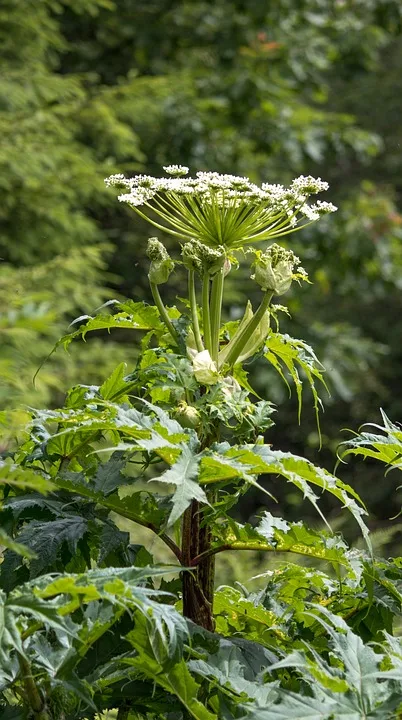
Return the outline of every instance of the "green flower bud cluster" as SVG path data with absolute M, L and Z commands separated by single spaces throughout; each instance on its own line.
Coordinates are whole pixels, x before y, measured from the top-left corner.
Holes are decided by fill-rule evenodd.
M 200 414 L 198 410 L 194 406 L 188 405 L 185 401 L 181 401 L 175 413 L 175 419 L 181 424 L 183 428 L 196 429 L 200 424 Z
M 255 270 L 252 276 L 264 291 L 270 291 L 277 295 L 281 295 L 287 292 L 291 286 L 292 280 L 298 277 L 303 277 L 302 269 L 299 267 L 296 275 L 294 272 L 295 267 L 299 265 L 300 259 L 290 250 L 288 250 L 276 244 L 272 244 L 266 251 L 255 251 L 255 260 L 251 267 Z
M 148 239 L 147 250 L 147 255 L 151 261 L 151 263 L 148 275 L 150 282 L 156 285 L 162 284 L 167 282 L 170 275 L 174 268 L 174 263 L 170 257 L 165 247 L 156 237 L 153 237 Z
M 206 272 L 211 275 L 215 274 L 224 266 L 226 259 L 225 249 L 220 245 L 215 249 L 208 246 L 195 239 L 184 244 L 182 248 L 182 257 L 184 266 L 190 270 L 194 270 L 202 276 Z

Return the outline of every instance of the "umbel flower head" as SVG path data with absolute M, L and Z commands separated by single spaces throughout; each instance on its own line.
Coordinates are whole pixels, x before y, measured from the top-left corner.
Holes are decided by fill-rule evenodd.
M 264 183 L 260 187 L 251 182 L 249 178 L 213 172 L 197 172 L 195 178 L 187 177 L 188 167 L 172 165 L 164 167 L 168 177 L 156 178 L 142 174 L 128 180 L 122 174 L 110 176 L 105 182 L 109 186 L 115 186 L 125 191 L 119 197 L 120 201 L 128 204 L 142 217 L 158 228 L 177 237 L 182 242 L 197 240 L 210 247 L 239 248 L 250 243 L 284 236 L 319 219 L 322 215 L 333 212 L 337 209 L 333 204 L 319 201 L 314 204 L 307 204 L 311 196 L 328 189 L 328 184 L 319 178 L 301 176 L 292 181 L 288 188 L 281 185 Z

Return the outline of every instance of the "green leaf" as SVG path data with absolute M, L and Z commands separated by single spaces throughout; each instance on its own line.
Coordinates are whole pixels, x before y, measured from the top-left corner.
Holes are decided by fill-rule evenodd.
M 181 454 L 178 460 L 166 471 L 161 475 L 152 479 L 160 482 L 172 484 L 176 486 L 176 490 L 172 498 L 173 507 L 168 520 L 168 525 L 173 525 L 182 515 L 193 499 L 208 504 L 208 500 L 204 491 L 194 479 L 198 477 L 200 461 L 200 455 L 194 454 L 192 450 L 187 446 L 183 446 Z
M 297 717 L 309 718 L 326 716 L 308 714 L 313 707 L 316 711 L 321 701 L 321 707 L 337 718 L 352 718 L 358 720 L 363 717 L 395 717 L 390 711 L 399 706 L 400 698 L 391 684 L 381 679 L 380 666 L 385 655 L 376 651 L 369 645 L 365 645 L 360 637 L 354 633 L 342 618 L 329 612 L 326 608 L 314 606 L 314 610 L 311 614 L 322 626 L 329 637 L 330 657 L 319 655 L 311 646 L 304 652 L 296 650 L 279 662 L 271 666 L 270 672 L 290 667 L 296 669 L 310 686 L 312 697 L 303 698 L 292 693 L 282 693 L 281 701 L 271 709 L 276 712 L 275 717 L 291 718 L 290 711 L 298 712 Z M 275 718 L 273 714 L 263 712 L 260 717 L 268 719 Z M 402 689 L 402 676 L 398 687 Z
M 112 493 L 121 486 L 127 484 L 128 478 L 122 474 L 122 469 L 126 467 L 127 463 L 126 459 L 119 453 L 115 453 L 107 462 L 99 465 L 95 475 L 91 483 L 91 488 L 96 493 L 98 493 L 106 497 Z
M 264 683 L 251 680 L 255 673 L 251 670 L 250 665 L 247 661 L 243 649 L 237 645 L 227 640 L 220 639 L 218 651 L 209 654 L 205 659 L 190 660 L 187 665 L 192 672 L 208 680 L 212 680 L 226 690 L 230 690 L 235 696 L 247 695 L 257 705 L 263 707 L 267 705 L 271 699 L 271 695 L 276 683 Z M 254 650 L 256 656 L 262 655 L 261 659 L 264 665 L 270 664 L 275 656 L 267 650 L 265 656 L 261 652 L 262 648 L 255 643 L 249 643 L 251 654 Z M 235 607 L 234 602 L 231 609 L 233 613 Z
M 136 386 L 136 383 L 125 380 L 125 375 L 127 368 L 127 364 L 123 362 L 117 366 L 110 376 L 104 382 L 99 389 L 99 393 L 103 399 L 116 402 L 117 400 L 124 401 L 129 393 L 130 394 Z
M 144 617 L 136 621 L 136 629 L 126 636 L 129 641 L 138 652 L 138 657 L 125 659 L 127 665 L 137 667 L 141 673 L 152 680 L 163 688 L 177 697 L 190 716 L 196 720 L 217 720 L 217 716 L 207 710 L 204 704 L 199 701 L 197 697 L 200 687 L 192 677 L 186 663 L 183 659 L 173 664 L 168 662 L 166 655 L 160 645 L 156 643 L 152 633 L 152 627 Z
M 24 526 L 23 530 L 18 536 L 18 540 L 29 548 L 35 554 L 36 558 L 30 562 L 30 571 L 31 577 L 36 577 L 48 566 L 52 567 L 58 558 L 65 542 L 72 557 L 77 551 L 78 542 L 84 537 L 88 529 L 88 524 L 84 517 L 73 515 L 46 522 L 42 522 L 34 520 Z
M 73 629 L 71 622 L 64 619 L 58 613 L 59 603 L 52 600 L 46 602 L 29 591 L 26 585 L 12 592 L 8 597 L 0 589 L 0 667 L 8 662 L 9 654 L 12 650 L 17 650 L 21 655 L 25 654 L 20 632 L 23 627 L 21 621 L 23 617 L 36 621 L 58 631 L 71 633 Z
M 61 517 L 65 515 L 65 504 L 61 501 L 57 499 L 53 499 L 39 495 L 36 493 L 31 493 L 27 495 L 8 496 L 3 505 L 6 511 L 11 511 L 14 520 L 22 519 L 42 519 L 44 515 L 47 517 Z
M 402 431 L 399 426 L 392 423 L 381 409 L 382 418 L 385 425 L 381 426 L 372 423 L 368 423 L 365 427 L 369 426 L 380 430 L 382 434 L 376 434 L 369 432 L 361 432 L 354 437 L 342 443 L 341 446 L 347 446 L 340 456 L 343 458 L 350 454 L 362 456 L 364 459 L 370 457 L 384 463 L 388 466 L 388 470 L 395 468 L 402 470 Z
M 37 557 L 35 552 L 30 549 L 24 545 L 15 541 L 4 532 L 0 529 L 0 548 L 9 550 L 16 554 L 20 555 L 28 559 L 33 559 Z
M 270 473 L 283 476 L 287 481 L 295 485 L 314 506 L 328 527 L 327 521 L 318 506 L 318 497 L 311 489 L 310 485 L 316 486 L 336 497 L 351 513 L 358 524 L 369 547 L 371 547 L 367 528 L 362 518 L 367 513 L 361 500 L 355 491 L 349 486 L 325 470 L 314 465 L 302 457 L 272 449 L 269 445 L 250 445 L 223 449 L 223 454 L 229 467 L 232 461 L 236 472 L 232 473 L 232 478 L 241 475 L 238 469 L 243 466 L 245 471 L 249 476 Z M 212 482 L 206 471 L 200 478 L 200 482 Z
M 92 331 L 103 330 L 105 329 L 109 331 L 113 328 L 120 328 L 142 330 L 153 330 L 165 332 L 165 328 L 160 319 L 158 309 L 143 302 L 127 301 L 123 303 L 116 301 L 109 301 L 109 305 L 113 305 L 119 310 L 115 315 L 105 314 L 100 314 L 93 316 L 85 315 L 76 319 L 72 324 L 76 324 L 85 319 L 85 324 L 80 325 L 78 330 L 64 336 L 56 344 L 54 350 L 62 344 L 66 349 L 73 339 L 80 337 L 85 340 L 86 334 Z
M 168 513 L 165 498 L 160 498 L 155 494 L 142 490 L 120 498 L 117 494 L 113 494 L 106 497 L 101 493 L 94 490 L 85 480 L 82 474 L 67 473 L 65 476 L 56 478 L 57 487 L 74 493 L 88 499 L 117 514 L 147 527 L 151 527 L 160 528 L 166 521 Z
M 270 512 L 265 512 L 260 523 L 254 529 L 250 524 L 242 525 L 230 519 L 225 523 L 217 523 L 214 527 L 214 533 L 217 538 L 213 543 L 213 547 L 223 546 L 228 550 L 247 550 L 277 552 L 289 552 L 341 565 L 350 568 L 350 562 L 347 553 L 347 547 L 341 538 L 332 534 L 314 531 L 306 527 L 302 521 L 291 523 L 275 517 Z
M 226 443 L 222 443 L 216 447 L 218 451 L 205 451 L 202 456 L 201 463 L 200 484 L 219 483 L 224 483 L 230 480 L 244 481 L 243 486 L 243 490 L 248 486 L 253 486 L 257 488 L 274 500 L 275 499 L 270 492 L 256 481 L 254 475 L 259 474 L 264 471 L 255 470 L 252 464 L 242 461 L 243 455 L 236 452 L 232 455 L 230 451 L 230 445 Z
M 104 600 L 122 610 L 137 609 L 145 618 L 152 641 L 156 643 L 164 657 L 173 660 L 181 655 L 183 643 L 188 634 L 186 620 L 170 605 L 165 605 L 154 600 L 163 594 L 145 585 L 146 580 L 177 572 L 177 566 L 157 566 L 159 567 L 129 568 L 109 568 L 93 570 L 80 574 L 65 574 L 57 576 L 43 576 L 26 586 L 35 587 L 35 594 L 44 599 L 61 595 L 61 612 L 72 612 L 83 603 L 85 604 L 100 600 Z M 88 629 L 91 633 L 91 622 Z
M 298 399 L 299 411 L 299 423 L 300 419 L 302 406 L 302 381 L 299 375 L 298 368 L 304 373 L 313 395 L 317 424 L 319 429 L 319 410 L 321 403 L 316 387 L 316 381 L 320 382 L 324 387 L 328 391 L 325 381 L 322 374 L 323 368 L 316 356 L 313 350 L 308 344 L 301 340 L 292 338 L 289 335 L 276 332 L 271 332 L 267 340 L 264 355 L 267 360 L 271 363 L 284 380 L 290 391 L 290 387 L 286 379 L 284 372 L 284 367 L 288 371 L 295 385 Z
M 37 412 L 41 441 L 38 445 L 38 452 L 43 452 L 44 447 L 48 455 L 59 455 L 66 459 L 78 455 L 82 463 L 89 454 L 122 450 L 134 452 L 138 449 L 148 451 L 157 451 L 160 456 L 170 462 L 174 461 L 179 453 L 179 443 L 188 440 L 189 436 L 177 422 L 169 418 L 168 414 L 143 400 L 143 402 L 155 415 L 143 413 L 133 407 L 128 407 L 104 401 L 96 407 L 93 405 L 77 409 Z M 104 435 L 109 430 L 108 439 L 115 440 L 115 445 L 94 450 L 90 443 Z M 52 422 L 58 422 L 61 429 L 51 436 L 46 426 Z M 123 441 L 119 443 L 119 436 Z
M 237 589 L 225 586 L 216 590 L 214 601 L 214 611 L 217 632 L 230 637 L 242 637 L 270 647 L 290 647 L 290 638 L 277 614 L 260 603 L 246 597 Z M 271 661 L 276 656 L 272 655 Z
M 22 490 L 33 490 L 45 494 L 54 489 L 53 483 L 42 474 L 36 472 L 30 468 L 26 468 L 13 464 L 9 458 L 5 460 L 0 460 L 0 485 L 3 483 Z
M 304 697 L 288 691 L 285 699 L 278 703 L 272 704 L 270 708 L 251 708 L 249 712 L 248 706 L 243 704 L 243 709 L 248 712 L 241 720 L 274 720 L 305 720 L 343 720 L 362 720 L 362 714 L 350 714 L 350 709 L 345 709 L 345 713 L 342 713 L 334 700 L 328 700 L 322 696 L 314 697 Z

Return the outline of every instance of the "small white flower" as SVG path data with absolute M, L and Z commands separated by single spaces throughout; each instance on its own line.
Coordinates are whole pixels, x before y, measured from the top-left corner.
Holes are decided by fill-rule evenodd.
M 178 165 L 169 165 L 167 166 L 163 166 L 163 168 L 167 174 L 175 176 L 183 176 L 188 174 L 189 170 L 190 169 L 186 166 Z
M 333 204 L 332 203 L 318 200 L 316 204 L 312 206 L 319 216 L 337 211 L 338 207 Z
M 130 187 L 130 181 L 125 178 L 123 174 L 115 174 L 105 179 L 105 183 L 107 187 L 115 186 L 119 186 Z
M 292 181 L 291 186 L 291 190 L 296 190 L 298 193 L 311 195 L 312 194 L 316 194 L 320 192 L 328 190 L 329 186 L 327 182 L 321 180 L 321 178 L 315 178 L 311 176 L 304 176 L 302 175 Z
M 320 216 L 319 214 L 315 209 L 313 205 L 311 206 L 305 203 L 300 208 L 300 212 L 311 221 L 313 221 L 318 220 Z

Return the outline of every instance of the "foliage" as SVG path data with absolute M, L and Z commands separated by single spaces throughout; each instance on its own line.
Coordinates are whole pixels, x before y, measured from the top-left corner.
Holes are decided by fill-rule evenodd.
M 371 432 L 363 431 L 343 444 L 347 446 L 342 455 L 343 457 L 349 454 L 360 455 L 364 458 L 371 457 L 384 463 L 387 465 L 387 472 L 393 468 L 402 468 L 402 432 L 399 426 L 391 422 L 382 410 L 382 415 L 383 425 L 381 426 L 370 422 L 370 426 L 377 430 L 381 430 L 381 434 L 375 434 Z
M 326 404 L 321 463 L 331 469 L 338 428 L 373 416 L 380 397 L 390 417 L 400 417 L 399 367 L 401 249 L 399 115 L 401 6 L 398 0 L 251 3 L 106 0 L 4 0 L 0 12 L 2 75 L 0 82 L 1 174 L 0 358 L 1 510 L 0 715 L 7 720 L 98 720 L 99 713 L 118 712 L 118 720 L 212 718 L 398 718 L 402 713 L 400 624 L 402 583 L 400 560 L 373 559 L 360 492 L 378 516 L 389 517 L 396 503 L 385 483 L 378 483 L 377 458 L 396 470 L 400 465 L 400 429 L 383 415 L 383 426 L 354 436 L 344 452 L 368 459 L 361 469 L 342 466 L 344 481 L 318 466 L 313 450 L 322 442 L 317 412 Z M 198 169 L 250 174 L 253 183 L 289 180 L 302 172 L 326 175 L 339 214 L 293 237 L 292 247 L 308 267 L 314 286 L 288 293 L 290 311 L 276 328 L 274 305 L 261 306 L 260 286 L 249 283 L 250 256 L 226 257 L 233 270 L 226 279 L 222 324 L 214 312 L 209 337 L 205 302 L 198 303 L 198 267 L 186 293 L 185 257 L 177 258 L 173 282 L 164 285 L 165 306 L 156 287 L 149 290 L 143 240 L 150 231 L 103 186 L 103 177 L 117 171 L 151 173 L 177 159 Z M 260 557 L 258 592 L 241 586 L 213 589 L 213 559 L 243 551 Z M 350 550 L 341 534 L 327 527 L 340 503 L 364 537 L 366 551 Z M 147 528 L 164 543 L 173 565 L 159 568 L 140 542 L 137 527 Z M 53 352 L 32 384 L 32 377 L 55 342 L 72 353 Z M 301 521 L 300 498 L 308 499 L 312 511 Z M 149 277 L 155 285 L 163 275 L 154 265 Z M 130 330 L 142 333 L 141 354 Z M 208 337 L 212 357 L 202 355 Z M 9 411 L 17 402 L 31 409 Z M 135 295 L 136 301 L 122 299 L 120 292 Z M 68 335 L 63 326 L 77 316 Z M 300 430 L 294 421 L 303 406 Z M 83 349 L 76 339 L 91 339 Z M 293 401 L 283 403 L 294 386 Z
M 2 350 L 0 361 L 0 372 L 2 379 L 0 391 L 0 407 L 7 408 L 13 403 L 37 404 L 62 401 L 65 387 L 70 383 L 77 382 L 84 365 L 94 381 L 101 379 L 121 356 L 135 358 L 135 353 L 114 343 L 106 346 L 98 340 L 92 344 L 90 358 L 80 351 L 73 364 L 67 357 L 60 354 L 54 357 L 36 374 L 49 352 L 49 345 L 55 342 L 64 328 L 65 319 L 69 318 L 85 306 L 86 298 L 90 295 L 95 306 L 101 304 L 107 291 L 101 284 L 101 278 L 105 268 L 104 249 L 90 246 L 59 256 L 39 266 L 17 270 L 10 265 L 2 265 L 0 279 L 0 333 Z
M 338 427 L 355 426 L 362 417 L 372 417 L 380 402 L 392 418 L 400 416 L 398 346 L 400 331 L 400 203 L 398 119 L 401 113 L 399 86 L 401 9 L 398 0 L 372 0 L 362 3 L 281 0 L 273 4 L 245 3 L 222 0 L 215 6 L 204 2 L 132 2 L 128 0 L 66 0 L 54 1 L 4 0 L 0 16 L 2 77 L 0 83 L 1 170 L 1 275 L 30 266 L 34 275 L 55 258 L 69 256 L 76 266 L 70 294 L 79 294 L 92 274 L 91 260 L 81 274 L 81 249 L 109 244 L 114 250 L 103 257 L 106 264 L 78 309 L 68 305 L 62 318 L 56 282 L 49 290 L 56 295 L 50 301 L 55 330 L 50 343 L 66 331 L 61 324 L 84 312 L 95 314 L 99 287 L 113 286 L 106 296 L 132 295 L 150 301 L 141 243 L 147 230 L 144 223 L 133 224 L 129 210 L 115 203 L 112 193 L 104 188 L 103 177 L 115 171 L 155 173 L 155 169 L 176 159 L 202 170 L 216 168 L 222 172 L 250 173 L 253 182 L 278 180 L 287 183 L 294 175 L 313 171 L 331 182 L 331 200 L 341 207 L 336 220 L 307 229 L 293 249 L 304 259 L 308 257 L 310 276 L 314 284 L 301 303 L 296 293 L 288 299 L 294 326 L 284 319 L 282 333 L 301 337 L 314 348 L 326 367 L 331 399 L 323 394 L 326 410 L 321 463 L 331 470 Z M 31 280 L 26 292 L 25 331 L 29 330 L 31 362 L 7 320 L 6 360 L 1 363 L 1 406 L 49 404 L 58 407 L 67 388 L 77 381 L 84 361 L 95 384 L 112 369 L 113 363 L 128 358 L 128 349 L 92 342 L 85 354 L 77 347 L 67 363 L 60 354 L 37 376 L 35 393 L 30 381 L 48 348 L 41 350 L 30 305 Z M 255 389 L 273 386 L 271 399 L 284 406 L 272 436 L 278 442 L 292 424 L 294 406 L 268 365 L 255 362 L 250 370 Z M 306 437 L 310 457 L 318 462 L 314 412 L 306 411 L 302 430 L 293 429 L 288 449 L 303 455 Z M 225 317 L 235 320 L 243 298 L 257 299 L 244 273 L 240 273 L 226 295 Z M 387 517 L 389 499 L 372 480 L 378 519 Z M 244 521 L 259 509 L 261 497 L 256 493 L 244 507 Z M 14 306 L 15 294 L 9 282 L 3 308 Z M 291 497 L 287 492 L 278 499 L 291 511 Z M 184 283 L 178 274 L 178 295 L 184 295 Z M 360 490 L 367 480 L 357 471 Z M 396 332 L 387 332 L 389 314 Z
M 241 320 L 222 324 L 221 314 L 226 277 L 237 269 L 236 254 L 250 257 L 247 246 L 233 248 L 230 235 L 213 234 L 230 216 L 231 202 L 242 222 L 256 213 L 270 225 L 270 235 L 282 234 L 283 224 L 275 204 L 285 188 L 264 188 L 257 201 L 238 194 L 250 187 L 248 179 L 212 174 L 195 191 L 190 212 L 207 216 L 214 248 L 202 244 L 203 236 L 181 248 L 181 260 L 172 257 L 155 237 L 148 244 L 150 287 L 155 303 L 113 300 L 105 302 L 94 315 L 80 315 L 54 349 L 101 329 L 142 332 L 141 350 L 133 367 L 122 361 L 100 385 L 74 384 L 61 407 L 1 413 L 4 441 L 0 469 L 2 561 L 0 565 L 0 708 L 2 717 L 29 720 L 92 720 L 108 710 L 117 711 L 117 719 L 157 720 L 162 715 L 175 720 L 302 718 L 396 718 L 402 711 L 402 647 L 393 630 L 402 609 L 402 562 L 374 559 L 362 501 L 353 487 L 305 458 L 265 442 L 264 433 L 272 430 L 274 405 L 267 399 L 257 399 L 243 362 L 260 357 L 286 382 L 294 381 L 301 414 L 303 383 L 311 388 L 317 419 L 320 405 L 316 382 L 325 387 L 324 370 L 310 345 L 280 332 L 272 295 L 285 293 L 293 282 L 308 279 L 293 253 L 275 244 L 267 251 L 251 253 L 251 277 L 260 287 L 260 306 L 247 305 Z M 271 499 L 272 476 L 301 492 L 328 527 L 324 532 L 265 511 L 256 522 L 243 524 L 235 520 L 232 512 L 250 489 L 257 488 Z M 262 574 L 259 591 L 249 592 L 244 586 L 215 588 L 215 557 L 222 553 L 242 550 L 303 559 L 304 564 L 284 563 Z M 335 499 L 356 521 L 366 544 L 366 551 L 351 550 L 341 535 L 332 530 L 320 502 L 322 493 Z M 360 436 L 354 447 L 399 466 L 399 430 L 384 416 L 386 436 Z M 121 519 L 154 532 L 170 551 L 172 564 L 158 565 L 147 549 L 118 526 Z M 187 271 L 188 297 L 180 300 L 180 308 L 165 306 L 159 287 L 167 283 L 176 263 Z M 303 176 L 293 183 L 292 208 L 305 203 L 305 188 L 319 182 Z M 304 210 L 309 220 L 320 217 L 310 209 Z

